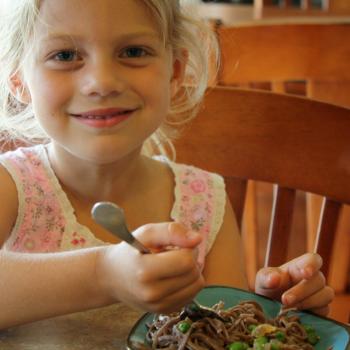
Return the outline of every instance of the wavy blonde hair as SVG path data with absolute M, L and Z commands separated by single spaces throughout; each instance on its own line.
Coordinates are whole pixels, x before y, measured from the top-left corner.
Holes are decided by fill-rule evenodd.
M 196 113 L 211 78 L 208 71 L 217 72 L 209 66 L 217 66 L 218 58 L 218 48 L 215 35 L 206 23 L 196 18 L 185 10 L 180 4 L 180 0 L 140 0 L 149 8 L 158 24 L 165 44 L 171 47 L 176 58 L 183 59 L 182 52 L 186 51 L 188 60 L 185 75 L 184 84 L 177 95 L 172 99 L 169 112 L 164 122 L 152 136 L 144 142 L 143 152 L 149 155 L 174 153 L 170 156 L 175 159 L 175 155 L 171 140 L 178 135 L 178 127 L 192 119 Z M 24 105 L 11 93 L 10 82 L 11 76 L 21 70 L 21 66 L 27 54 L 29 54 L 28 43 L 33 42 L 33 27 L 39 16 L 40 5 L 43 0 L 1 0 L 0 15 L 0 68 L 0 134 L 3 142 L 16 140 L 31 144 L 50 142 L 48 137 L 37 122 L 30 104 Z

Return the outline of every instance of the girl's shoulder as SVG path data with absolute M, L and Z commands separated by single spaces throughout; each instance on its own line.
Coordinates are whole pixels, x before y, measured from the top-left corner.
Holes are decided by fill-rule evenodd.
M 175 185 L 175 191 L 177 187 L 194 193 L 203 193 L 214 192 L 218 195 L 225 191 L 225 187 L 224 180 L 222 176 L 216 173 L 203 169 L 197 167 L 193 165 L 185 164 L 172 161 L 167 158 L 163 156 L 158 156 L 153 158 L 163 163 L 167 164 L 172 171 L 172 176 L 174 177 Z
M 0 245 L 8 237 L 17 221 L 21 206 L 19 197 L 23 202 L 23 189 L 32 189 L 32 184 L 35 183 L 38 178 L 37 169 L 39 169 L 42 155 L 44 149 L 42 145 L 31 147 L 20 147 L 14 150 L 0 154 L 0 198 L 7 203 L 2 209 L 0 215 Z
M 6 203 L 6 205 L 2 205 L 0 212 L 0 248 L 9 236 L 12 229 L 16 221 L 18 210 L 18 195 L 15 183 L 13 179 L 5 167 L 0 164 L 0 196 L 2 203 Z

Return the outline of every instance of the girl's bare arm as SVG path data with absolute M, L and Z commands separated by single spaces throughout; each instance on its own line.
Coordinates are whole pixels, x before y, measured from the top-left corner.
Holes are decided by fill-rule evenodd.
M 113 301 L 103 289 L 100 284 L 95 273 L 96 262 L 98 255 L 103 254 L 104 247 L 87 249 L 71 252 L 35 254 L 14 253 L 4 250 L 0 250 L 0 289 L 1 293 L 0 304 L 0 329 L 53 316 L 74 312 L 105 305 Z

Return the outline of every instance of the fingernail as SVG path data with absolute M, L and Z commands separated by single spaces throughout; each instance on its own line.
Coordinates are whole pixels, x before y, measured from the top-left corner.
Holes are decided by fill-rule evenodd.
M 305 267 L 302 271 L 305 277 L 312 277 L 313 275 L 313 268 L 309 266 Z
M 279 282 L 279 276 L 278 272 L 274 271 L 271 271 L 267 273 L 265 280 L 265 287 L 268 288 L 275 288 Z
M 177 235 L 182 235 L 190 239 L 193 239 L 198 238 L 199 234 L 199 233 L 195 231 L 189 230 L 181 224 L 176 222 L 173 222 L 169 224 L 168 229 L 170 233 Z
M 273 280 L 273 273 L 269 273 L 266 278 L 266 281 L 269 286 L 270 284 Z
M 296 302 L 296 298 L 295 295 L 291 294 L 289 294 L 283 297 L 284 301 L 287 305 L 291 305 L 295 303 Z

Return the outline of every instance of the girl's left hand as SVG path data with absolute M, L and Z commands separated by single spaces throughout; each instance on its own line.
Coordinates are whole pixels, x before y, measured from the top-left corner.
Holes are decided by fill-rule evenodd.
M 322 258 L 317 254 L 307 253 L 288 262 L 278 267 L 269 267 L 261 269 L 257 274 L 255 285 L 255 292 L 271 298 L 278 299 L 287 307 L 295 307 L 299 309 L 307 309 L 317 314 L 325 316 L 329 313 L 329 303 L 331 303 L 334 297 L 334 292 L 332 288 L 326 285 L 325 277 L 320 270 L 322 263 Z

